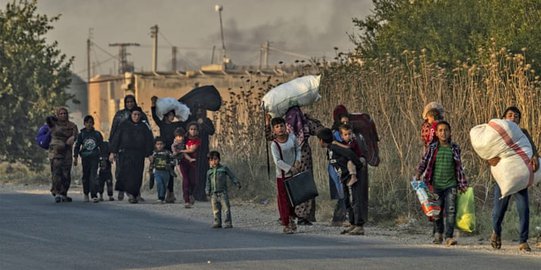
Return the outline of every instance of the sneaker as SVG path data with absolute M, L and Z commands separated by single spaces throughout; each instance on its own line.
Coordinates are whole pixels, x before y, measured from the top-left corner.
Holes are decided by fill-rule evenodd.
M 442 244 L 443 242 L 443 238 L 442 234 L 438 233 L 435 233 L 434 236 L 433 244 Z
M 447 238 L 446 241 L 446 246 L 452 246 L 457 245 L 457 240 L 456 240 L 453 238 Z
M 62 202 L 62 197 L 58 195 L 56 196 L 55 197 L 55 202 L 58 203 Z
M 192 205 L 188 202 L 187 201 L 184 205 L 185 208 L 192 208 Z
M 354 228 L 347 233 L 350 235 L 363 235 L 365 234 L 363 226 L 353 226 Z
M 498 235 L 494 232 L 493 232 L 490 238 L 492 248 L 495 249 L 500 249 L 501 247 L 501 236 Z
M 292 234 L 295 232 L 288 226 L 284 226 L 283 229 L 283 233 L 286 234 Z
M 92 199 L 94 203 L 97 203 L 101 200 L 99 198 L 95 197 Z
M 124 198 L 124 192 L 123 191 L 119 191 L 118 193 L 118 197 L 117 197 L 119 201 L 122 201 Z
M 109 196 L 109 201 L 114 201 L 115 200 L 113 196 Z
M 531 252 L 531 249 L 528 243 L 526 242 L 522 243 L 519 244 L 519 249 L 520 251 Z
M 88 194 L 85 194 L 84 197 L 83 201 L 85 202 L 89 202 L 89 198 Z
M 217 229 L 218 228 L 222 228 L 222 225 L 220 224 L 214 224 L 213 223 L 212 228 Z
M 228 229 L 233 228 L 232 224 L 228 224 L 223 227 L 226 229 Z
M 356 226 L 352 225 L 351 225 L 347 227 L 342 231 L 341 230 L 340 234 L 344 235 L 342 234 L 347 234 L 354 229 L 355 229 Z

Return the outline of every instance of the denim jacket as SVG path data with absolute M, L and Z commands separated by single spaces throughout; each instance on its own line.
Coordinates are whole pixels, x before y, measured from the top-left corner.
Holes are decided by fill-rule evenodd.
M 214 193 L 227 192 L 227 178 L 229 177 L 233 183 L 238 186 L 240 184 L 238 180 L 228 167 L 220 164 L 215 168 L 210 168 L 207 172 L 207 177 L 206 186 L 205 190 L 207 194 Z

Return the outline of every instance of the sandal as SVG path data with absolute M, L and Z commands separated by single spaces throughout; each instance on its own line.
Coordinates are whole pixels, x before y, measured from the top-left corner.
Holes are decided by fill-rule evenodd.
M 492 248 L 497 249 L 501 249 L 501 236 L 499 236 L 494 232 L 493 232 L 490 238 Z

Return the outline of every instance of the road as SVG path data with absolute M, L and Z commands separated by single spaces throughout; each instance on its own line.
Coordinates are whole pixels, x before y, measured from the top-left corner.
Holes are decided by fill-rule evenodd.
M 51 196 L 43 195 L 0 192 L 0 269 L 214 269 L 427 269 L 516 269 L 541 269 L 541 258 L 533 256 L 509 256 L 495 255 L 450 248 L 426 248 L 398 245 L 392 242 L 371 239 L 367 237 L 337 236 L 329 237 L 303 234 L 287 235 L 238 228 L 228 229 L 211 229 L 208 223 L 201 223 L 178 216 L 163 215 L 152 210 L 156 205 L 135 208 L 123 202 L 94 204 L 78 202 L 55 204 Z

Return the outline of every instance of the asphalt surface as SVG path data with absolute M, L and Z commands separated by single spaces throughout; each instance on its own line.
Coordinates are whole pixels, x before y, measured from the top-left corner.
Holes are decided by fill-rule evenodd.
M 0 193 L 0 270 L 15 269 L 334 269 L 462 269 L 541 269 L 541 258 L 529 256 L 507 256 L 486 254 L 451 248 L 422 248 L 402 245 L 361 236 L 344 236 L 286 235 L 235 228 L 231 229 L 211 229 L 208 223 L 201 223 L 178 216 L 163 215 L 153 210 L 156 205 L 134 208 L 124 202 L 92 204 L 79 201 L 55 204 L 51 196 L 19 193 Z

